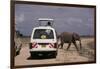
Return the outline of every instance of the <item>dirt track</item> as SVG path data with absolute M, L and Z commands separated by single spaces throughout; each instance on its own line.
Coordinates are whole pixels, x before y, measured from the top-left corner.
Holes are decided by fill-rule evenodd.
M 25 38 L 21 39 L 21 41 L 23 44 L 21 51 L 20 50 L 20 55 L 16 56 L 15 59 L 15 66 L 27 65 L 31 65 L 46 64 L 52 64 L 61 63 L 65 63 L 80 62 L 85 62 L 94 61 L 94 39 L 92 38 L 82 38 L 82 45 L 83 49 L 79 52 L 78 53 L 76 49 L 73 45 L 73 43 L 67 52 L 67 49 L 66 51 L 67 44 L 64 44 L 64 45 L 63 49 L 58 49 L 58 54 L 56 58 L 51 58 L 37 59 L 29 59 L 30 56 L 28 42 L 29 44 L 29 38 Z

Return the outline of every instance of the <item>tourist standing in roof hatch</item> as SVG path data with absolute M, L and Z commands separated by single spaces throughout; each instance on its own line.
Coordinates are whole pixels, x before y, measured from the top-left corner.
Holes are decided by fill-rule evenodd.
M 51 22 L 48 22 L 46 26 L 51 26 Z

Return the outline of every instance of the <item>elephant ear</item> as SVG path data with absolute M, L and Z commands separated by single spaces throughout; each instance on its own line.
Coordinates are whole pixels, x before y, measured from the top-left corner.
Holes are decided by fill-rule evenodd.
M 73 31 L 72 36 L 72 40 L 75 40 L 75 33 Z
M 80 38 L 80 37 L 77 33 L 73 32 L 73 36 L 74 40 L 79 40 Z

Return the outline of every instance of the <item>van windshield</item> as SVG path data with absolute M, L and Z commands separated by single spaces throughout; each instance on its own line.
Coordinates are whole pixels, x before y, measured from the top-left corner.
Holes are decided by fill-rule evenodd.
M 33 39 L 54 39 L 54 35 L 52 30 L 50 29 L 36 29 L 33 36 Z

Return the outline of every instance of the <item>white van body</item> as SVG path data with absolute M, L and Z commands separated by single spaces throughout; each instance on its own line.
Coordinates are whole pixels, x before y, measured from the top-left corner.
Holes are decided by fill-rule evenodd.
M 51 55 L 52 57 L 56 57 L 57 53 L 57 37 L 55 29 L 50 26 L 41 26 L 33 28 L 30 41 L 30 52 L 31 56 L 35 55 L 33 54 L 41 56 L 42 55 L 46 54 L 47 55 Z M 49 31 L 49 36 L 48 34 Z

